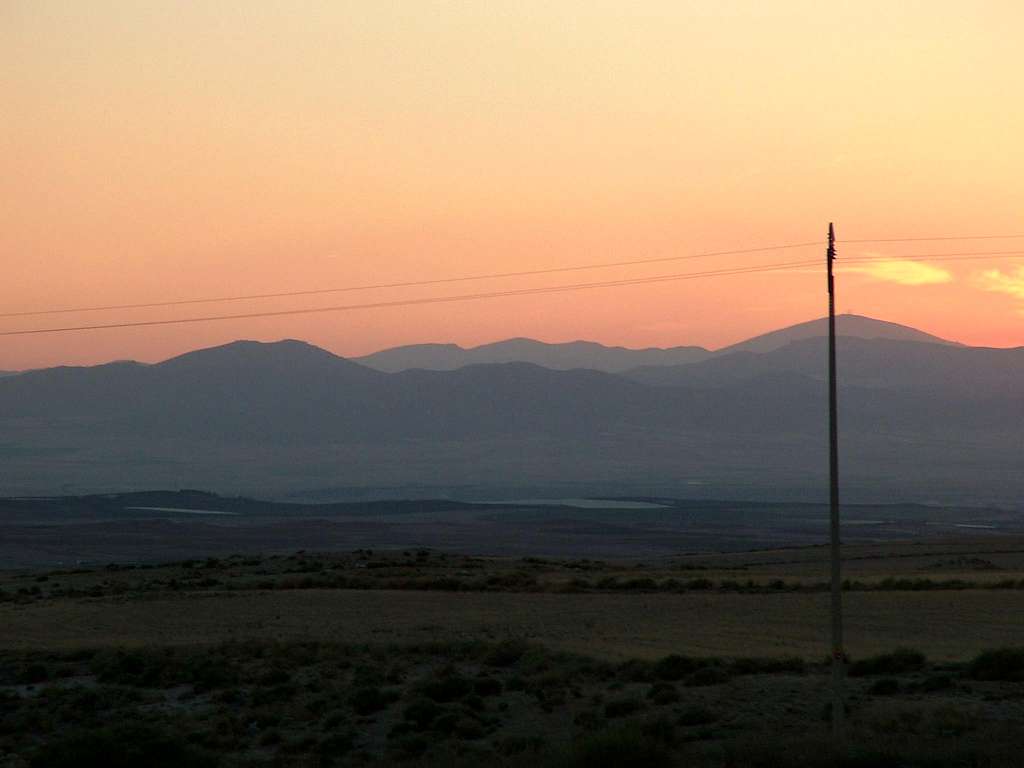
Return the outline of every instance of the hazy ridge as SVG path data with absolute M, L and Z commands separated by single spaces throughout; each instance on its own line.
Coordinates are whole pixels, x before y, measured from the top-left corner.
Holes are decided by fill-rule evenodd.
M 766 335 L 780 346 L 765 352 L 746 352 L 741 344 L 690 364 L 634 367 L 620 375 L 589 369 L 558 370 L 527 362 L 475 364 L 448 371 L 414 369 L 385 374 L 300 341 L 240 342 L 193 352 L 153 365 L 127 362 L 32 371 L 0 380 L 0 455 L 5 463 L 4 494 L 181 487 L 276 495 L 325 488 L 406 487 L 429 489 L 542 487 L 565 482 L 585 492 L 589 483 L 630 492 L 731 489 L 777 498 L 782 493 L 814 496 L 821 488 L 825 429 L 824 344 L 803 325 Z M 1024 349 L 983 349 L 950 344 L 893 324 L 849 318 L 839 345 L 844 482 L 851 495 L 870 488 L 873 501 L 895 493 L 892 500 L 1008 500 L 1024 491 L 1022 448 Z M 552 355 L 560 345 L 541 345 Z

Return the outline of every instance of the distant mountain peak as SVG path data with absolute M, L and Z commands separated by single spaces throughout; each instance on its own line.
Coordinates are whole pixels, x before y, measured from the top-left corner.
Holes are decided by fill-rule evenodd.
M 844 313 L 836 316 L 837 335 L 867 339 L 882 339 L 902 341 L 909 341 L 959 346 L 957 343 L 929 334 L 909 326 L 850 313 Z M 763 353 L 773 351 L 793 342 L 826 336 L 828 332 L 828 317 L 822 317 L 763 334 L 716 351 L 718 355 L 733 352 L 748 352 Z
M 320 347 L 296 339 L 285 339 L 272 342 L 265 342 L 250 340 L 240 340 L 217 346 L 195 350 L 166 360 L 154 366 L 162 369 L 185 370 L 220 369 L 280 369 L 297 371 L 321 368 L 337 368 L 366 369 L 361 366 Z

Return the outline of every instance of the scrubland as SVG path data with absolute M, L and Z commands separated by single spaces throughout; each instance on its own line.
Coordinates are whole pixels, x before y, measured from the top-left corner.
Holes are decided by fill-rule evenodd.
M 1018 766 L 1024 699 L 1021 555 L 1012 542 L 992 540 L 854 546 L 847 551 L 845 600 L 850 668 L 846 685 L 849 737 L 841 755 L 831 751 L 826 605 L 821 547 L 615 562 L 582 559 L 480 558 L 421 550 L 235 557 L 149 566 L 120 564 L 58 571 L 10 571 L 0 575 L 0 766 L 325 766 L 329 765 L 662 766 L 731 767 L 750 766 Z

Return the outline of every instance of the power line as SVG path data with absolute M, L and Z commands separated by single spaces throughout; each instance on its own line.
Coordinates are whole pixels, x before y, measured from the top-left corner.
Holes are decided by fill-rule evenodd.
M 843 263 L 863 263 L 910 260 L 915 259 L 926 259 L 930 261 L 958 261 L 965 260 L 986 259 L 996 256 L 1024 256 L 1024 250 L 1016 250 L 1014 251 L 1003 251 L 925 254 L 907 254 L 888 256 L 881 255 L 863 256 L 855 256 L 843 259 Z
M 125 304 L 0 313 L 0 318 L 115 310 L 149 308 L 223 302 L 304 296 L 383 289 L 426 286 L 491 279 L 529 276 L 658 263 L 731 255 L 738 255 L 815 246 L 820 246 L 820 242 L 815 241 L 726 251 L 708 252 L 674 256 L 539 269 L 412 281 L 282 292 Z
M 903 242 L 951 241 L 976 240 L 1011 239 L 1024 238 L 1024 234 L 1017 234 L 1015 235 L 994 235 L 960 236 L 923 237 L 888 238 L 874 239 L 849 239 L 837 241 L 841 244 L 844 243 L 880 243 Z
M 555 293 L 589 289 L 625 286 L 723 276 L 729 276 L 796 269 L 817 265 L 819 260 L 788 262 L 759 266 L 730 268 L 700 272 L 674 274 L 601 282 L 583 283 L 472 294 L 324 307 L 183 318 L 50 328 L 0 332 L 0 336 L 13 336 L 170 325 L 297 315 L 423 305 Z
M 86 312 L 149 308 L 305 296 L 408 287 L 417 287 L 492 279 L 529 276 L 658 263 L 730 255 L 738 255 L 815 246 L 821 244 L 815 241 L 754 248 L 702 253 L 551 268 L 444 278 L 293 291 L 110 305 L 34 310 L 0 313 L 0 318 L 23 317 Z M 855 256 L 842 259 L 844 264 L 891 260 L 895 259 L 966 260 L 986 258 L 990 256 L 1024 256 L 1024 251 L 1006 251 L 924 254 L 907 254 L 896 256 Z M 1011 238 L 1019 236 L 992 236 L 927 238 L 899 238 L 880 240 L 849 240 L 841 242 L 852 243 L 901 242 L 922 241 Z
M 0 313 L 0 318 L 161 307 L 315 295 L 406 287 L 418 287 L 480 280 L 539 275 L 638 265 L 730 255 L 738 255 L 815 246 L 821 243 L 811 241 L 753 248 L 561 267 L 434 279 L 296 291 L 126 304 Z M 325 311 L 339 311 L 348 307 L 318 309 L 288 310 L 275 313 L 253 313 L 172 320 L 94 325 L 52 329 L 35 329 L 24 331 L 0 332 L 0 336 L 138 326 L 210 321 L 222 319 L 240 319 Z M 925 259 L 932 261 L 948 261 L 985 259 L 997 256 L 1024 256 L 1024 250 L 1003 251 L 905 254 L 889 256 L 879 255 L 854 256 L 843 259 L 843 264 L 877 263 L 898 260 Z M 639 279 L 575 286 L 528 289 L 518 292 L 494 292 L 485 296 L 522 295 L 597 287 L 635 284 L 649 279 Z M 985 239 L 1005 239 L 1024 236 L 1006 235 L 987 235 L 972 237 L 897 238 L 873 240 L 847 240 L 846 243 L 895 242 Z M 649 281 L 676 280 L 724 274 L 744 274 L 747 268 L 739 267 L 720 271 L 682 275 L 657 276 Z M 432 303 L 436 301 L 470 300 L 474 295 L 445 298 L 418 300 L 412 303 Z M 402 306 L 403 302 L 384 302 L 364 305 L 351 305 L 353 309 L 383 306 Z M 754 266 L 751 271 L 774 271 L 780 267 L 768 264 L 765 270 Z

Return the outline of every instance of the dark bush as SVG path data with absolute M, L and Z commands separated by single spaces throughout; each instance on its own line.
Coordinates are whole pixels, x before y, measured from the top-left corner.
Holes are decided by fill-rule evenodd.
M 668 682 L 660 681 L 653 684 L 646 695 L 652 702 L 658 705 L 664 705 L 674 703 L 680 701 L 680 694 L 674 685 Z
M 685 679 L 685 685 L 694 687 L 718 685 L 727 682 L 730 678 L 729 674 L 722 668 L 715 666 L 707 666 L 699 669 Z
M 48 669 L 44 664 L 38 663 L 32 663 L 25 666 L 20 672 L 18 679 L 18 683 L 32 685 L 44 682 L 50 679 L 50 673 Z
M 395 691 L 384 689 L 367 687 L 357 690 L 350 698 L 350 704 L 358 715 L 365 716 L 383 710 L 400 697 Z
M 665 681 L 677 681 L 696 670 L 699 665 L 696 661 L 688 657 L 677 654 L 672 654 L 660 660 L 654 665 L 653 674 L 657 679 Z
M 568 768 L 622 768 L 626 766 L 633 766 L 647 768 L 669 768 L 673 762 L 671 752 L 667 746 L 652 736 L 646 735 L 639 728 L 631 727 L 596 734 L 584 738 L 574 744 L 564 764 Z
M 706 591 L 712 589 L 714 586 L 714 582 L 706 578 L 695 578 L 686 582 L 686 589 L 694 591 Z
M 455 734 L 460 738 L 464 740 L 475 740 L 483 737 L 486 733 L 483 725 L 474 719 L 463 717 L 458 720 L 455 725 Z
M 266 671 L 259 677 L 257 681 L 259 685 L 268 686 L 277 685 L 286 683 L 290 680 L 290 676 L 287 671 L 279 667 L 275 667 Z
M 1020 682 L 1024 681 L 1024 647 L 997 649 L 981 653 L 969 664 L 967 671 L 968 676 L 976 680 L 987 681 L 1005 681 Z
M 630 579 L 618 585 L 618 588 L 633 591 L 655 591 L 658 587 L 658 583 L 653 579 L 648 577 Z
M 637 659 L 633 659 L 624 662 L 617 667 L 617 675 L 623 680 L 631 682 L 648 682 L 657 678 L 657 666 L 649 661 Z
M 123 724 L 106 728 L 76 730 L 54 737 L 32 757 L 29 764 L 34 768 L 137 768 L 142 765 L 151 768 L 179 768 L 184 765 L 193 768 L 214 768 L 218 761 L 211 755 L 188 744 L 176 734 L 148 725 Z
M 240 677 L 237 667 L 222 660 L 212 659 L 205 659 L 192 666 L 185 676 L 188 682 L 192 684 L 197 691 L 209 691 L 239 685 Z
M 432 721 L 430 727 L 431 731 L 447 735 L 453 734 L 460 719 L 457 713 L 448 711 L 442 714 Z
M 434 702 L 429 699 L 421 698 L 411 703 L 404 711 L 403 715 L 405 719 L 411 722 L 421 729 L 427 729 L 433 722 L 444 710 Z
M 683 709 L 677 720 L 678 724 L 684 726 L 697 726 L 710 724 L 715 722 L 719 719 L 717 714 L 704 706 L 699 705 L 695 705 Z
M 879 696 L 889 696 L 898 694 L 901 690 L 899 682 L 895 679 L 891 678 L 883 678 L 874 682 L 868 689 L 868 694 Z
M 523 643 L 515 641 L 506 641 L 497 645 L 489 651 L 483 659 L 483 663 L 489 666 L 498 667 L 511 667 L 521 659 L 528 649 L 527 645 Z
M 924 654 L 914 649 L 906 648 L 899 648 L 892 652 L 871 657 L 853 662 L 849 668 L 849 675 L 853 677 L 879 675 L 895 675 L 918 671 L 924 668 L 926 664 L 926 658 Z
M 635 698 L 621 698 L 610 701 L 605 704 L 604 711 L 605 717 L 610 718 L 622 717 L 630 715 L 642 709 L 643 705 L 639 699 Z
M 420 688 L 421 693 L 436 702 L 445 703 L 456 701 L 470 694 L 473 690 L 473 682 L 457 674 L 452 674 L 435 679 L 423 684 Z
M 801 674 L 806 673 L 806 662 L 801 658 L 795 657 L 774 658 L 739 658 L 733 661 L 731 668 L 732 673 L 740 675 L 753 674 L 782 674 L 786 673 Z
M 425 752 L 429 746 L 428 740 L 421 736 L 413 734 L 408 734 L 396 739 L 394 744 L 392 745 L 395 750 L 409 757 L 419 757 Z
M 497 696 L 501 694 L 503 687 L 500 681 L 496 679 L 484 677 L 476 679 L 473 684 L 473 690 L 476 695 L 483 697 Z
M 915 686 L 915 689 L 922 692 L 933 692 L 949 690 L 954 687 L 954 680 L 950 675 L 942 674 L 930 675 Z

